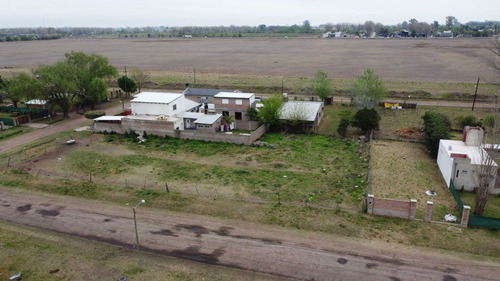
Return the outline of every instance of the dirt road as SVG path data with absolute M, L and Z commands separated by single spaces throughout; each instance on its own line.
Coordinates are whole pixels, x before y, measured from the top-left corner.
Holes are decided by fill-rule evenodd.
M 35 129 L 31 132 L 14 137 L 9 139 L 5 141 L 0 142 L 0 154 L 18 146 L 22 146 L 26 144 L 34 141 L 40 138 L 46 137 L 61 131 L 75 129 L 82 126 L 85 121 L 90 121 L 82 115 L 71 113 L 69 117 L 65 120 L 46 127 L 41 129 Z M 113 114 L 118 113 L 122 109 L 122 105 L 120 104 L 105 109 L 108 114 Z
M 467 261 L 417 249 L 396 248 L 392 245 L 382 245 L 292 230 L 269 228 L 213 218 L 166 212 L 162 210 L 147 209 L 147 201 L 137 209 L 138 232 L 142 251 L 178 257 L 206 263 L 244 269 L 304 280 L 484 280 L 500 280 L 500 264 L 491 262 Z M 0 189 L 0 219 L 62 233 L 124 246 L 133 248 L 135 241 L 132 207 L 138 202 L 132 202 L 127 206 L 116 206 L 94 201 Z

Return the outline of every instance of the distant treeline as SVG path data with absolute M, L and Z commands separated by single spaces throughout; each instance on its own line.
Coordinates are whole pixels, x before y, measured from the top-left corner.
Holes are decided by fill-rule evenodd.
M 46 40 L 64 38 L 157 38 L 180 37 L 248 37 L 318 35 L 328 32 L 339 32 L 353 36 L 366 37 L 391 37 L 395 36 L 414 37 L 440 36 L 446 32 L 447 35 L 468 37 L 486 37 L 498 35 L 500 30 L 500 21 L 469 22 L 464 24 L 458 22 L 456 18 L 452 16 L 445 17 L 445 24 L 440 24 L 437 20 L 431 23 L 423 22 L 414 19 L 393 25 L 385 25 L 371 21 L 367 21 L 363 24 L 341 23 L 327 23 L 312 27 L 307 19 L 301 25 L 295 24 L 289 26 L 269 25 L 262 24 L 257 26 L 196 26 L 174 27 L 161 26 L 155 27 L 99 28 L 82 27 L 46 28 L 18 28 L 0 29 L 0 41 L 41 40 Z

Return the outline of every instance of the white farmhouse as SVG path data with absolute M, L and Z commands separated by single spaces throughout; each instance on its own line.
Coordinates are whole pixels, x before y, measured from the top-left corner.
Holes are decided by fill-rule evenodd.
M 452 181 L 455 188 L 457 190 L 473 191 L 478 184 L 477 175 L 480 170 L 479 168 L 481 164 L 481 152 L 484 148 L 482 147 L 483 131 L 480 127 L 470 127 L 468 126 L 464 128 L 464 135 L 462 141 L 450 140 L 440 140 L 437 162 L 442 175 L 448 187 Z M 491 194 L 500 194 L 500 189 L 496 184 L 497 177 L 495 173 L 495 178 L 492 182 L 492 189 Z M 495 167 L 498 164 L 493 163 Z

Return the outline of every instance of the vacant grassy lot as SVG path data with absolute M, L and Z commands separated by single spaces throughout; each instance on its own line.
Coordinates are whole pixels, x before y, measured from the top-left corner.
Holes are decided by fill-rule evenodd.
M 137 256 L 135 251 L 125 248 L 54 233 L 0 221 L 0 280 L 7 280 L 11 276 L 21 272 L 23 280 L 117 280 L 122 276 L 126 276 L 130 280 L 235 280 L 285 280 L 278 277 L 241 270 L 199 263 L 173 258 L 142 253 L 142 260 L 144 271 L 139 271 L 137 265 Z
M 317 204 L 327 207 L 340 206 L 352 209 L 360 209 L 364 183 L 366 179 L 366 148 L 361 148 L 354 142 L 313 135 L 293 135 L 267 134 L 261 139 L 274 147 L 251 147 L 229 144 L 149 137 L 145 144 L 138 144 L 136 136 L 108 135 L 104 137 L 100 135 L 76 134 L 67 132 L 77 139 L 77 145 L 67 146 L 61 141 L 67 138 L 62 135 L 40 146 L 25 149 L 19 154 L 11 156 L 11 161 L 19 168 L 23 167 L 33 173 L 64 178 L 73 178 L 88 181 L 92 176 L 92 181 L 127 187 L 146 188 L 153 190 L 165 190 L 165 183 L 172 190 L 186 194 L 200 194 L 206 196 L 221 196 L 257 201 L 279 201 L 297 204 Z
M 432 219 L 436 221 L 444 221 L 444 215 L 449 214 L 460 215 L 455 202 L 445 183 L 434 159 L 429 156 L 424 145 L 406 142 L 388 141 L 377 140 L 373 142 L 372 153 L 371 188 L 370 192 L 377 197 L 403 200 L 412 199 L 418 199 L 416 217 L 421 219 L 425 218 L 426 201 L 433 201 L 434 203 Z M 424 193 L 428 190 L 434 190 L 438 196 L 429 196 Z

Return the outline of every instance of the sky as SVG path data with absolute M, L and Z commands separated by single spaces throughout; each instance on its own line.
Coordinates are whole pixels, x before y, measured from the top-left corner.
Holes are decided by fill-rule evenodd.
M 446 16 L 455 16 L 461 24 L 471 21 L 500 20 L 500 0 L 422 0 L 416 1 L 372 0 L 345 0 L 341 1 L 331 0 L 213 0 L 100 0 L 2 0 L 0 7 L 0 28 L 28 27 L 107 27 L 186 26 L 216 26 L 243 25 L 256 26 L 261 24 L 272 25 L 300 25 L 307 19 L 314 26 L 327 23 L 363 23 L 368 20 L 387 25 L 394 25 L 414 18 L 419 21 L 431 23 L 435 20 L 444 25 Z

